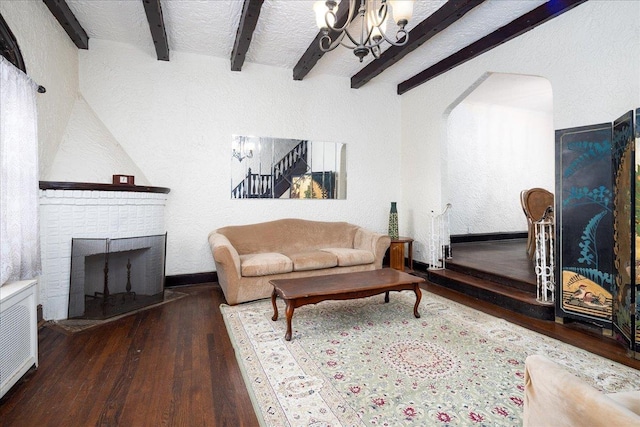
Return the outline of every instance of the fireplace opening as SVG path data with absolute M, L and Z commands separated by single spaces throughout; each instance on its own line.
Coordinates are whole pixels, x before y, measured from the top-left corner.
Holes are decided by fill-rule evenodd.
M 166 235 L 157 235 L 115 239 L 103 238 L 73 238 L 71 253 L 71 273 L 68 318 L 83 319 L 105 319 L 163 301 L 164 296 Z

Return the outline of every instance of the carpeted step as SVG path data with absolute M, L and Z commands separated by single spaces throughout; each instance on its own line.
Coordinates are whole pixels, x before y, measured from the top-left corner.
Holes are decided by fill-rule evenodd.
M 428 275 L 428 280 L 434 283 L 473 297 L 505 308 L 518 313 L 531 317 L 543 320 L 554 320 L 554 308 L 553 304 L 545 304 L 541 303 L 536 300 L 535 289 L 526 291 L 471 275 L 469 275 L 453 270 L 449 270 L 447 265 L 447 269 L 441 270 L 429 270 Z

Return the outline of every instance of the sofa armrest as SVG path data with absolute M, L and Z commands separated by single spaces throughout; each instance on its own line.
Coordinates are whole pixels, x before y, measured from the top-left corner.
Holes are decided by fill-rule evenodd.
M 354 248 L 358 249 L 371 251 L 374 255 L 375 259 L 376 268 L 382 268 L 383 259 L 390 244 L 390 238 L 389 236 L 378 233 L 362 228 L 358 228 L 354 238 Z
M 525 365 L 525 388 L 523 418 L 523 427 L 536 427 L 611 426 L 628 426 L 640 424 L 640 416 L 596 389 L 561 366 L 542 355 L 531 355 L 526 358 Z
M 210 233 L 208 238 L 215 264 L 219 283 L 224 293 L 228 304 L 232 305 L 237 303 L 238 286 L 241 278 L 241 264 L 239 255 L 237 251 L 230 242 L 226 236 L 225 236 L 214 231 Z

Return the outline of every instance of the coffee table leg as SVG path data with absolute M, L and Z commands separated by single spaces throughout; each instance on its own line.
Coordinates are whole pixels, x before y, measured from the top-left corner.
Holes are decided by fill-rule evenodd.
M 271 298 L 274 311 L 274 313 L 272 317 L 272 320 L 275 321 L 278 319 L 278 310 L 276 302 L 276 298 L 277 294 L 275 288 L 272 293 L 272 294 Z
M 292 301 L 287 300 L 286 303 L 286 310 L 287 330 L 285 336 L 285 340 L 287 341 L 291 341 L 292 331 L 292 319 L 294 311 L 294 306 Z
M 385 303 L 388 303 L 389 301 L 389 291 L 385 292 Z
M 418 284 L 414 284 L 414 291 L 416 295 L 416 301 L 414 307 L 414 315 L 416 318 L 420 318 L 420 312 L 419 314 L 418 309 L 421 299 L 421 292 L 420 287 Z

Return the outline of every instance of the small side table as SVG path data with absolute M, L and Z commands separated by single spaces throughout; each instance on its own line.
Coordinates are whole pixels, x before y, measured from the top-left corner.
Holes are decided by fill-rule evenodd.
M 409 272 L 413 271 L 413 250 L 412 248 L 414 239 L 407 237 L 399 237 L 396 239 L 391 239 L 390 248 L 390 267 L 397 270 L 404 271 L 405 269 L 405 262 L 404 248 L 405 244 L 408 244 L 408 270 Z

